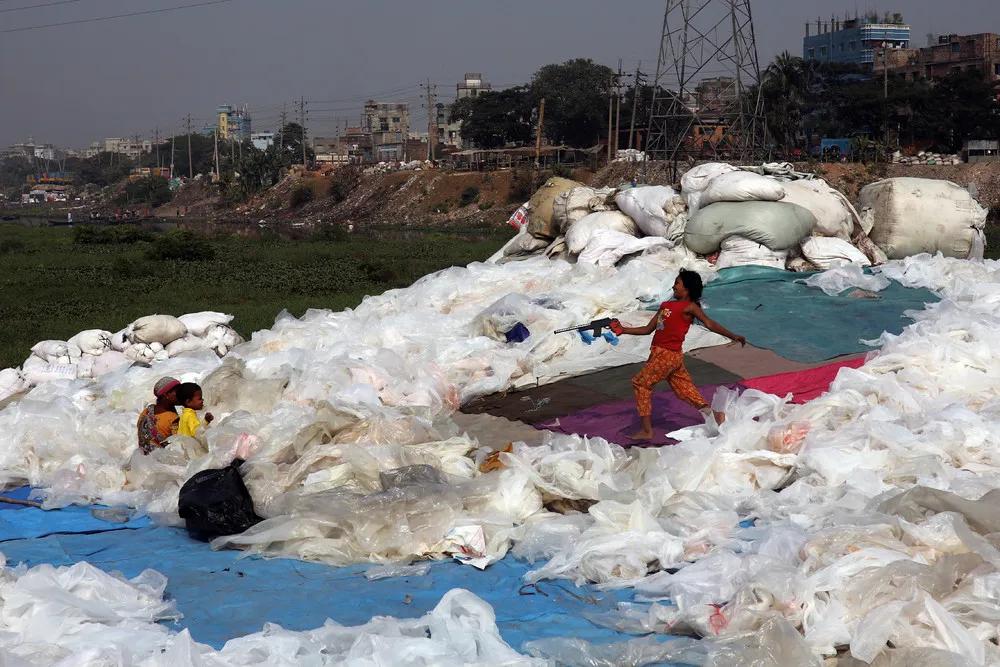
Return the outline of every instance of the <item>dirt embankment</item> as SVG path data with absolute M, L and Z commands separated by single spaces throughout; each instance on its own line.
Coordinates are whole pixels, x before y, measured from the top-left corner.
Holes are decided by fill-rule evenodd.
M 218 208 L 218 199 L 209 196 L 201 185 L 192 193 L 180 192 L 181 201 L 170 203 L 168 214 L 173 215 L 178 205 L 192 205 L 189 215 L 201 214 L 218 221 L 280 224 L 301 222 L 404 226 L 426 228 L 484 227 L 502 225 L 519 205 L 528 200 L 533 192 L 549 174 L 536 175 L 530 170 L 475 173 L 431 170 L 366 175 L 355 169 L 342 169 L 323 173 L 291 174 L 270 190 L 246 203 L 230 208 Z M 1000 164 L 925 166 L 802 163 L 794 166 L 801 171 L 816 173 L 855 201 L 862 188 L 883 178 L 903 176 L 951 180 L 964 187 L 974 182 L 984 206 L 1000 210 Z M 669 171 L 664 164 L 614 163 L 595 173 L 582 168 L 573 173 L 574 179 L 596 187 L 618 186 L 624 183 L 668 183 Z M 309 189 L 311 198 L 295 194 L 300 189 Z M 300 206 L 292 206 L 296 199 L 300 200 Z

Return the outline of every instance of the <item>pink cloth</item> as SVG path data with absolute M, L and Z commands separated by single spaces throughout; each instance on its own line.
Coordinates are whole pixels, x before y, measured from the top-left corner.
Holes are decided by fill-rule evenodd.
M 860 368 L 864 363 L 864 359 L 853 359 L 811 369 L 743 380 L 742 384 L 748 388 L 755 389 L 782 397 L 790 393 L 793 395 L 792 402 L 800 404 L 805 403 L 827 392 L 841 368 Z

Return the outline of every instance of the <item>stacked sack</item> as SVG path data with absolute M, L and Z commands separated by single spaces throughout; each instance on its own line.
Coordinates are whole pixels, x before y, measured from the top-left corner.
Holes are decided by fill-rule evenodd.
M 234 316 L 213 312 L 200 312 L 177 317 L 166 315 L 153 315 L 141 318 L 115 334 L 97 329 L 80 332 L 67 341 L 47 340 L 37 343 L 20 369 L 7 369 L 0 371 L 0 401 L 44 383 L 59 380 L 93 379 L 101 377 L 131 363 L 153 364 L 187 353 L 211 350 L 221 357 L 245 340 L 229 325 Z

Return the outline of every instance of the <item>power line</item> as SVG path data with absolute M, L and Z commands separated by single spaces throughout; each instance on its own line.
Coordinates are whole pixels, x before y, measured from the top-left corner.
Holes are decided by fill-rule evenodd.
M 4 9 L 0 9 L 0 13 L 12 12 L 37 9 L 59 5 L 72 4 L 81 0 L 57 0 L 59 1 L 35 5 L 24 6 Z
M 209 1 L 179 6 L 141 11 L 108 16 L 104 17 L 99 17 L 40 25 L 0 30 L 0 34 L 36 30 L 54 27 L 82 24 L 139 16 L 169 12 L 221 4 L 232 2 L 234 0 L 209 0 Z

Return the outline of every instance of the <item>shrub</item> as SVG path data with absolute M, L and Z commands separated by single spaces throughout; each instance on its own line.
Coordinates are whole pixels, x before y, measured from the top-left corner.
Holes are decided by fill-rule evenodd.
M 484 212 L 490 210 L 496 203 L 492 201 L 486 201 L 482 202 L 478 205 L 479 210 Z
M 433 210 L 433 212 L 441 214 L 447 214 L 449 209 L 448 204 L 445 202 L 436 206 Z
M 357 170 L 347 167 L 338 169 L 334 172 L 328 190 L 328 194 L 335 204 L 339 204 L 347 199 L 352 191 L 360 184 L 360 176 Z
M 531 170 L 527 169 L 516 169 L 512 172 L 511 183 L 508 198 L 510 203 L 522 204 L 530 199 L 535 190 L 533 174 Z
M 0 242 L 0 255 L 4 255 L 22 252 L 26 247 L 23 241 L 16 239 L 6 239 Z
M 304 184 L 299 184 L 292 192 L 289 206 L 291 210 L 297 210 L 314 199 L 314 194 L 311 188 Z
M 463 207 L 468 206 L 478 201 L 480 195 L 480 191 L 478 187 L 472 186 L 467 188 L 461 193 L 460 204 Z
M 182 229 L 163 234 L 156 238 L 146 254 L 147 259 L 154 261 L 174 260 L 181 261 L 205 261 L 213 259 L 215 255 L 215 250 L 208 240 L 195 234 L 191 231 Z
M 572 168 L 562 164 L 557 164 L 552 167 L 552 172 L 553 176 L 568 179 L 573 179 L 573 172 Z
M 102 227 L 90 225 L 73 226 L 72 233 L 73 243 L 81 245 L 124 244 L 132 244 L 142 242 L 151 242 L 154 238 L 154 233 L 132 225 L 108 226 Z
M 346 230 L 340 224 L 326 224 L 322 227 L 311 236 L 311 240 L 321 242 L 334 242 L 338 243 L 348 241 L 349 236 Z

